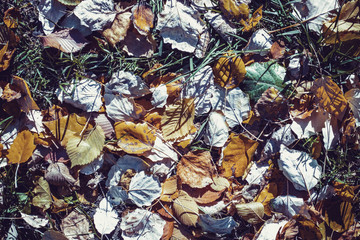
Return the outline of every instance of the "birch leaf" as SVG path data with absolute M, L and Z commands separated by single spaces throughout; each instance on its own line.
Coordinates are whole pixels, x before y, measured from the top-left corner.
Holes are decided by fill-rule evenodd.
M 48 35 L 51 34 L 55 28 L 55 24 L 65 15 L 66 11 L 66 7 L 58 2 L 57 0 L 41 0 L 41 1 L 38 6 L 39 16 L 39 20 L 42 24 L 43 30 L 47 36 Z
M 232 89 L 238 87 L 239 85 L 243 80 L 245 76 L 246 72 L 245 65 L 243 61 L 240 57 L 236 56 L 232 56 L 232 54 L 230 53 L 225 54 L 225 55 L 218 59 L 213 68 L 213 70 L 215 77 L 214 81 L 220 86 L 227 89 Z
M 304 200 L 301 198 L 294 196 L 286 195 L 288 196 L 279 196 L 275 198 L 270 201 L 270 205 L 273 211 L 282 213 L 286 216 L 291 217 L 295 215 L 300 213 L 304 204 Z
M 212 218 L 210 215 L 206 214 L 201 214 L 199 218 L 199 224 L 203 231 L 208 232 L 210 232 L 218 234 L 230 234 L 234 228 L 238 226 L 238 223 L 234 221 L 233 217 L 231 217 L 231 216 L 219 219 Z
M 153 162 L 157 162 L 162 161 L 165 159 L 170 159 L 177 162 L 178 158 L 178 155 L 174 148 L 169 147 L 169 145 L 159 137 L 156 137 L 153 147 L 151 150 L 144 153 L 144 156 L 148 158 Z
M 146 5 L 142 4 L 136 4 L 132 9 L 132 14 L 131 18 L 133 21 L 134 26 L 139 33 L 143 35 L 147 35 L 153 27 L 154 15 L 150 7 Z
M 100 154 L 103 148 L 105 141 L 105 136 L 103 130 L 98 126 L 93 129 L 87 131 L 84 135 L 84 137 L 77 136 L 73 136 L 68 142 L 66 146 L 66 150 L 68 154 L 71 161 L 71 167 L 78 165 L 85 165 L 90 163 L 96 159 Z
M 209 22 L 212 27 L 218 32 L 220 36 L 230 44 L 232 41 L 234 37 L 231 35 L 236 35 L 236 28 L 231 25 L 223 16 L 222 14 L 209 11 L 205 13 L 205 17 Z
M 156 138 L 154 130 L 151 130 L 147 123 L 141 123 L 136 124 L 132 122 L 118 122 L 114 125 L 116 136 L 118 140 L 117 145 L 121 148 L 126 152 L 130 154 L 142 154 L 147 151 L 151 150 L 154 144 Z
M 21 216 L 25 222 L 29 224 L 31 226 L 35 228 L 39 228 L 44 227 L 48 224 L 49 220 L 45 218 L 40 217 L 35 215 L 30 215 L 20 212 Z
M 74 53 L 79 51 L 88 43 L 87 41 L 79 31 L 75 29 L 66 29 L 59 31 L 55 32 L 43 37 L 41 37 L 42 42 L 45 47 L 51 47 L 56 48 L 66 53 Z
M 158 16 L 157 28 L 160 32 L 160 34 L 163 38 L 165 43 L 168 43 L 172 45 L 172 48 L 175 48 L 181 51 L 192 53 L 194 52 L 199 41 L 200 35 L 206 30 L 205 25 L 200 18 L 200 14 L 195 10 L 179 1 L 167 0 L 163 10 Z
M 223 157 L 222 166 L 224 170 L 224 176 L 228 178 L 232 176 L 239 177 L 243 176 L 244 173 L 253 156 L 258 145 L 258 143 L 248 138 L 243 135 L 236 135 L 232 133 L 230 136 L 230 141 L 223 151 Z
M 206 143 L 211 146 L 216 147 L 223 147 L 227 140 L 229 136 L 229 130 L 228 126 L 225 121 L 225 117 L 221 113 L 215 112 L 211 112 L 209 115 L 208 121 L 205 133 L 205 143 Z
M 162 117 L 161 122 L 163 134 L 165 140 L 172 140 L 184 137 L 185 136 L 190 133 L 190 131 L 193 125 L 195 107 L 194 109 L 194 99 L 181 99 L 170 105 L 166 107 L 165 113 Z
M 345 97 L 349 103 L 349 105 L 354 115 L 356 122 L 356 127 L 359 127 L 360 125 L 360 89 L 356 88 L 350 90 L 345 93 Z
M 193 198 L 188 195 L 185 191 L 180 190 L 178 198 L 174 200 L 174 202 L 173 207 L 176 215 L 180 221 L 182 223 L 187 226 L 195 226 L 198 220 L 198 216 L 199 210 L 197 205 Z
M 113 211 L 112 205 L 108 202 L 106 198 L 102 199 L 93 217 L 96 230 L 101 234 L 110 234 L 116 227 L 119 221 L 118 215 L 114 209 Z
M 105 26 L 113 22 L 117 13 L 114 10 L 114 4 L 113 0 L 83 0 L 80 4 L 76 6 L 74 10 L 74 14 L 80 19 L 82 25 L 89 27 L 93 31 L 99 31 L 103 30 Z
M 108 117 L 115 121 L 130 121 L 135 119 L 139 119 L 142 114 L 144 114 L 145 110 L 140 106 L 136 105 L 133 99 L 122 96 L 117 96 L 113 94 L 109 93 L 105 93 L 104 97 L 105 101 L 106 111 L 108 115 Z
M 24 130 L 20 132 L 19 132 L 16 137 L 14 141 L 11 145 L 7 155 L 6 156 L 8 159 L 8 163 L 11 164 L 19 164 L 28 161 L 36 147 L 34 143 L 34 135 L 28 130 Z
M 39 179 L 34 182 L 35 186 L 33 192 L 35 196 L 33 197 L 32 202 L 33 205 L 40 208 L 44 211 L 45 211 L 50 208 L 51 205 L 53 201 L 52 200 L 50 189 L 50 187 L 47 181 L 42 177 L 39 178 Z
M 253 33 L 246 46 L 243 50 L 248 52 L 252 52 L 255 54 L 260 54 L 258 55 L 263 56 L 267 55 L 270 50 L 273 43 L 269 34 L 265 29 L 259 29 Z
M 140 57 L 144 57 L 148 58 L 152 57 L 156 49 L 156 42 L 153 38 L 151 34 L 145 35 L 145 36 L 140 34 L 136 29 L 133 29 L 128 31 L 123 43 L 123 50 L 130 56 Z
M 326 77 L 322 78 L 319 78 L 315 80 L 311 90 L 314 93 L 317 103 L 329 113 L 337 117 L 341 121 L 344 115 L 347 106 L 347 102 L 340 88 L 336 83 L 332 81 L 331 77 Z
M 160 183 L 158 179 L 153 176 L 154 175 L 150 176 L 146 175 L 144 171 L 140 171 L 142 172 L 136 174 L 131 180 L 129 188 L 128 196 L 137 206 L 141 207 L 146 206 L 150 206 L 153 201 L 160 196 L 162 190 L 161 189 Z

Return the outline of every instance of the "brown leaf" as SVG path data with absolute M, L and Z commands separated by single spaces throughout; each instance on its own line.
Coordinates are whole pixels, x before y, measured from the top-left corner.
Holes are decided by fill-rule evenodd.
M 354 220 L 354 215 L 352 203 L 348 201 L 342 201 L 341 199 L 337 198 L 331 198 L 333 199 L 326 200 L 323 202 L 324 206 L 323 213 L 325 217 L 325 222 L 329 227 L 335 231 L 340 233 L 345 231 L 349 229 L 352 224 L 353 226 Z
M 177 190 L 178 192 L 177 183 L 177 176 L 175 175 L 165 180 L 165 181 L 162 185 L 162 192 L 160 198 L 161 201 L 170 202 L 172 202 L 172 196 Z
M 110 28 L 105 29 L 102 34 L 107 39 L 110 44 L 114 46 L 119 42 L 123 40 L 124 40 L 131 23 L 131 19 L 130 18 L 132 14 L 129 12 L 123 12 L 117 14 Z
M 238 5 L 236 0 L 219 0 L 220 7 L 225 16 L 229 19 L 233 19 L 238 20 L 243 19 L 247 19 L 249 14 L 249 8 L 247 4 L 243 3 L 242 3 Z
M 285 53 L 285 43 L 283 41 L 279 40 L 275 42 L 274 42 L 271 47 L 270 52 L 272 58 L 275 59 L 283 58 L 283 57 Z
M 9 84 L 6 84 L 4 88 L 2 93 L 1 98 L 7 101 L 8 102 L 14 101 L 15 100 L 21 98 L 21 90 L 17 87 L 8 83 Z
M 132 122 L 118 122 L 114 125 L 116 136 L 118 140 L 117 145 L 121 148 L 126 152 L 130 154 L 141 154 L 152 149 L 156 138 L 155 133 L 146 123 L 136 124 Z
M 250 139 L 243 135 L 236 135 L 232 133 L 229 138 L 230 140 L 229 144 L 225 148 L 223 153 L 224 157 L 223 158 L 222 167 L 224 170 L 223 176 L 228 178 L 232 176 L 239 177 L 243 176 L 244 173 L 253 156 L 258 145 L 258 142 Z
M 33 205 L 40 208 L 44 211 L 45 211 L 51 207 L 53 201 L 51 196 L 50 187 L 47 181 L 42 177 L 40 177 L 34 182 L 35 186 L 33 192 L 35 196 L 33 197 L 32 202 Z
M 229 182 L 226 178 L 218 176 L 214 176 L 216 177 L 213 177 L 213 182 L 210 186 L 214 191 L 221 192 L 230 187 L 230 183 Z
M 301 215 L 295 215 L 289 222 L 285 224 L 283 228 L 280 230 L 282 231 L 277 234 L 276 240 L 285 239 L 307 239 L 320 240 L 322 239 L 322 235 L 318 226 L 311 220 Z
M 40 37 L 45 48 L 46 47 L 52 47 L 61 50 L 62 52 L 69 53 L 74 53 L 79 51 L 88 43 L 87 41 L 79 31 L 75 29 L 65 29 L 60 31 L 52 33 L 49 35 Z
M 153 28 L 154 15 L 150 7 L 146 5 L 142 4 L 136 4 L 132 9 L 132 14 L 131 18 L 133 21 L 134 26 L 139 33 L 143 35 L 148 35 L 148 33 L 150 33 L 151 28 Z
M 5 24 L 8 28 L 17 28 L 18 26 L 18 21 L 19 21 L 21 17 L 19 9 L 17 8 L 12 7 L 5 11 L 3 20 Z
M 198 218 L 199 209 L 196 203 L 186 192 L 181 190 L 178 198 L 174 200 L 174 204 L 173 205 L 175 214 L 178 218 L 180 222 L 187 226 L 195 226 L 197 222 Z
M 246 20 L 246 21 L 243 19 L 240 20 L 240 23 L 245 27 L 241 30 L 245 32 L 252 30 L 257 24 L 258 24 L 262 17 L 262 9 L 263 5 L 262 5 L 253 13 L 251 18 Z
M 215 172 L 215 168 L 212 163 L 212 158 L 210 152 L 206 151 L 198 150 L 199 151 L 190 152 L 183 156 L 181 160 L 177 166 L 177 174 L 183 183 L 188 185 L 193 188 L 203 188 L 214 182 L 213 181 L 212 178 Z
M 28 161 L 36 147 L 34 143 L 34 135 L 28 130 L 24 130 L 20 132 L 19 132 L 14 141 L 11 145 L 7 155 L 9 165 L 10 164 L 16 164 L 23 163 L 27 161 Z
M 188 193 L 188 195 L 194 199 L 197 204 L 204 205 L 213 204 L 219 200 L 222 196 L 225 189 L 222 191 L 216 191 L 214 190 L 209 186 L 199 189 L 200 188 L 192 188 L 187 185 L 183 184 L 182 186 L 182 190 Z
M 279 116 L 283 116 L 288 113 L 288 110 L 286 100 L 280 92 L 279 90 L 273 87 L 269 87 L 265 92 L 263 92 L 261 96 L 257 102 L 254 107 L 254 111 L 257 117 L 258 116 L 267 119 L 277 119 Z
M 90 226 L 86 216 L 80 212 L 76 210 L 74 210 L 62 220 L 61 227 L 62 230 L 65 236 L 66 236 L 70 239 L 75 239 L 84 240 L 91 239 L 93 238 L 92 234 L 89 234 Z
M 336 83 L 332 81 L 331 77 L 325 77 L 323 78 L 319 78 L 314 81 L 314 84 L 311 90 L 314 94 L 318 104 L 328 112 L 336 117 L 341 121 L 344 115 L 347 106 L 347 102 L 341 90 Z
M 132 30 L 129 30 L 124 40 L 123 45 L 124 43 L 123 49 L 129 56 L 142 57 L 150 58 L 153 55 L 156 48 L 156 42 L 151 35 L 152 34 L 144 35 L 146 36 L 140 34 L 134 27 Z
M 255 202 L 259 202 L 263 204 L 264 206 L 264 213 L 268 215 L 269 216 L 271 216 L 271 212 L 270 203 L 271 199 L 273 199 L 279 195 L 280 195 L 280 191 L 279 190 L 276 182 L 270 182 L 259 194 L 254 200 Z
M 192 128 L 193 124 L 195 110 L 194 101 L 193 99 L 182 99 L 177 101 L 173 104 L 167 106 L 164 114 L 162 117 L 161 122 L 163 134 L 165 140 L 173 140 L 182 138 L 189 134 Z
M 249 202 L 251 203 L 241 204 L 237 204 L 236 207 L 238 215 L 251 224 L 255 224 L 259 223 L 263 221 L 262 219 L 264 215 L 264 207 L 262 203 L 256 202 Z
M 213 72 L 215 77 L 214 82 L 218 84 L 218 85 L 227 89 L 232 89 L 238 87 L 245 77 L 246 72 L 245 67 L 245 65 L 243 61 L 240 57 L 234 56 L 230 53 L 227 53 L 222 57 L 217 60 L 213 68 Z

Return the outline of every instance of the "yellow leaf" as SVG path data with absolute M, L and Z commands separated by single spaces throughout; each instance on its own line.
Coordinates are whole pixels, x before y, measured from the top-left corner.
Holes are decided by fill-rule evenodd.
M 349 229 L 352 224 L 353 226 L 354 220 L 354 215 L 352 203 L 348 201 L 343 201 L 339 198 L 331 198 L 333 199 L 325 200 L 324 203 L 324 210 L 325 222 L 329 227 L 335 231 L 340 233 L 345 231 Z
M 149 126 L 145 123 L 140 124 L 136 124 L 132 122 L 118 122 L 114 125 L 117 141 L 118 146 L 126 152 L 130 154 L 141 154 L 152 149 L 156 138 L 154 130 L 151 130 Z
M 4 16 L 3 20 L 5 24 L 8 28 L 17 28 L 18 26 L 18 22 L 21 16 L 20 13 L 19 9 L 17 8 L 11 7 L 13 8 L 9 8 L 4 14 Z
M 256 202 L 249 202 L 251 203 L 242 204 L 238 204 L 235 206 L 237 210 L 238 215 L 251 224 L 255 224 L 259 223 L 263 221 L 262 219 L 264 215 L 264 207 L 262 203 Z
M 161 201 L 170 202 L 172 202 L 172 198 L 171 196 L 178 190 L 177 185 L 177 179 L 176 175 L 165 180 L 165 181 L 162 185 L 162 192 L 160 198 Z
M 225 177 L 215 176 L 217 177 L 213 177 L 213 183 L 210 185 L 211 189 L 218 192 L 223 191 L 228 188 L 230 187 L 230 183 L 229 183 L 228 179 L 224 178 Z
M 8 42 L 1 48 L 0 53 L 0 71 L 4 71 L 9 67 L 12 56 L 14 54 L 15 50 L 16 49 L 9 51 L 8 48 Z
M 243 176 L 244 173 L 253 156 L 258 145 L 258 142 L 250 139 L 243 135 L 236 135 L 232 133 L 229 138 L 230 138 L 230 142 L 226 147 L 223 153 L 224 157 L 223 156 L 222 166 L 224 170 L 223 176 L 228 178 L 232 176 L 239 177 Z
M 341 90 L 336 83 L 332 81 L 331 77 L 325 77 L 323 78 L 319 78 L 315 80 L 311 90 L 314 94 L 317 102 L 320 106 L 328 112 L 336 117 L 341 121 L 344 115 L 347 106 L 347 102 Z
M 173 140 L 185 137 L 191 131 L 193 124 L 195 110 L 194 103 L 194 99 L 182 99 L 166 107 L 165 113 L 162 117 L 161 122 L 163 134 L 165 140 Z
M 34 184 L 36 185 L 33 191 L 33 192 L 35 195 L 32 200 L 32 204 L 37 207 L 41 208 L 44 212 L 45 211 L 50 208 L 51 205 L 53 201 L 52 200 L 51 194 L 50 187 L 47 181 L 42 177 L 41 177 L 35 181 Z
M 71 114 L 67 116 L 65 116 L 53 121 L 43 122 L 44 125 L 49 128 L 54 137 L 60 141 L 62 146 L 66 146 L 67 143 L 70 138 L 77 134 L 78 136 L 84 130 L 88 129 L 92 127 L 91 123 L 87 125 L 87 120 L 85 117 L 81 117 L 74 113 Z
M 198 215 L 199 211 L 198 206 L 191 196 L 189 196 L 186 192 L 181 190 L 178 198 L 174 200 L 174 204 L 173 204 L 175 215 L 176 215 L 182 224 L 189 226 L 196 226 L 196 224 L 198 219 Z
M 279 195 L 279 193 L 277 185 L 275 182 L 270 182 L 260 193 L 254 200 L 255 202 L 259 202 L 263 204 L 264 206 L 264 211 L 267 215 L 271 216 L 270 201 L 272 199 L 273 199 Z
M 220 6 L 222 10 L 222 11 L 227 18 L 232 19 L 238 20 L 243 19 L 247 19 L 249 14 L 249 8 L 247 4 L 243 3 L 242 3 L 238 5 L 236 1 L 234 0 L 219 0 Z
M 262 9 L 263 5 L 262 5 L 253 13 L 251 18 L 246 20 L 246 21 L 242 19 L 241 18 L 240 23 L 245 27 L 241 30 L 244 31 L 249 31 L 253 29 L 258 23 L 261 20 L 262 16 Z
M 239 85 L 243 80 L 246 74 L 245 65 L 242 59 L 241 58 L 236 56 L 232 56 L 230 52 L 224 56 L 219 59 L 218 59 L 213 68 L 213 71 L 215 78 L 214 80 L 218 85 L 227 89 L 232 89 L 238 87 Z
M 143 4 L 136 4 L 132 9 L 132 18 L 134 26 L 140 34 L 145 35 L 147 35 L 153 27 L 154 15 L 150 7 L 147 6 Z
M 342 200 L 346 201 L 353 202 L 355 197 L 355 188 L 354 186 L 350 186 L 344 183 L 339 182 L 335 181 L 333 184 L 334 190 L 337 196 L 339 196 Z
M 87 130 L 83 136 L 79 136 L 73 135 L 68 141 L 66 146 L 66 150 L 69 157 L 71 161 L 71 167 L 79 165 L 85 165 L 90 163 L 96 159 L 100 154 L 103 148 L 105 141 L 105 136 L 103 130 L 98 125 L 93 129 Z
M 23 163 L 27 161 L 32 155 L 32 154 L 36 147 L 34 143 L 34 139 L 35 139 L 34 135 L 28 130 L 24 130 L 20 132 L 19 132 L 14 141 L 11 145 L 7 155 L 9 165 L 10 164 L 14 164 Z

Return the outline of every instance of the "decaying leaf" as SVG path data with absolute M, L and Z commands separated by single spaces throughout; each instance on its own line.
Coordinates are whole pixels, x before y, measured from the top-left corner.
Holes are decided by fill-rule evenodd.
M 264 207 L 262 203 L 256 202 L 249 202 L 251 203 L 241 204 L 237 204 L 236 207 L 238 215 L 251 224 L 256 224 L 261 222 L 264 215 Z
M 212 183 L 212 177 L 215 171 L 215 168 L 212 163 L 212 159 L 211 155 L 209 151 L 202 151 L 198 151 L 190 152 L 183 156 L 183 157 L 177 166 L 177 174 L 180 178 L 183 183 L 188 185 L 193 188 L 203 188 Z
M 148 125 L 147 123 L 141 123 L 136 124 L 132 122 L 117 122 L 114 127 L 115 129 L 116 137 L 118 140 L 117 144 L 126 152 L 130 154 L 141 154 L 152 149 L 156 138 L 155 133 Z
M 11 145 L 7 155 L 6 156 L 8 159 L 8 163 L 11 164 L 19 164 L 28 161 L 36 147 L 34 143 L 34 134 L 33 134 L 28 130 L 24 130 L 20 132 L 19 132 L 16 137 L 14 141 Z
M 329 113 L 335 116 L 339 120 L 341 121 L 344 115 L 347 106 L 347 102 L 341 90 L 337 84 L 333 81 L 332 81 L 331 77 L 325 77 L 323 78 L 319 78 L 314 81 L 314 85 L 312 86 L 311 90 L 314 94 L 319 105 L 323 108 Z
M 137 3 L 132 9 L 132 13 L 131 18 L 133 22 L 134 26 L 140 34 L 145 35 L 147 35 L 153 27 L 154 15 L 150 7 L 146 5 Z
M 247 19 L 249 14 L 249 8 L 247 4 L 243 3 L 238 4 L 237 1 L 233 0 L 220 0 L 219 2 L 223 13 L 230 19 L 240 20 L 241 19 Z
M 161 188 L 159 180 L 154 176 L 152 175 L 150 176 L 146 175 L 144 171 L 140 171 L 142 172 L 137 173 L 131 180 L 128 193 L 129 199 L 131 199 L 137 206 L 141 207 L 146 206 L 150 206 L 153 201 L 160 196 L 161 192 Z
M 195 226 L 198 220 L 198 216 L 199 210 L 197 205 L 195 201 L 184 191 L 180 190 L 179 193 L 179 197 L 174 200 L 173 208 L 174 208 L 175 213 L 178 218 L 180 222 L 187 226 Z
M 39 20 L 42 24 L 43 30 L 46 35 L 51 34 L 55 28 L 56 23 L 65 15 L 66 11 L 66 6 L 63 5 L 57 1 L 51 0 L 41 0 L 38 6 L 37 6 L 39 13 Z
M 41 38 L 42 42 L 45 47 L 53 47 L 58 49 L 66 53 L 74 53 L 79 51 L 88 43 L 87 41 L 78 30 L 74 29 L 65 29 L 60 31 L 52 33 L 46 36 L 42 37 Z
M 65 236 L 70 240 L 86 240 L 91 239 L 93 238 L 93 234 L 89 233 L 89 231 L 90 225 L 86 216 L 80 212 L 76 210 L 74 210 L 62 220 L 61 229 Z
M 231 216 L 219 219 L 212 218 L 210 215 L 206 214 L 201 214 L 199 218 L 199 224 L 203 230 L 203 231 L 207 232 L 211 232 L 219 234 L 230 234 L 233 229 L 238 226 L 238 223 L 234 221 L 233 217 L 231 217 Z
M 229 134 L 229 129 L 227 124 L 225 121 L 225 117 L 223 114 L 216 112 L 211 112 L 209 115 L 209 119 L 206 127 L 205 136 L 205 143 L 206 143 L 211 146 L 216 147 L 223 147 L 227 140 L 228 140 Z
M 70 139 L 68 141 L 66 146 L 66 150 L 68 154 L 71 161 L 71 167 L 78 165 L 85 165 L 95 160 L 100 154 L 103 148 L 105 141 L 105 136 L 103 130 L 98 125 L 93 129 L 89 130 L 85 132 L 83 136 L 74 136 Z
M 240 23 L 245 27 L 241 30 L 244 31 L 249 31 L 251 30 L 258 24 L 262 17 L 262 9 L 263 5 L 262 5 L 253 13 L 251 18 L 246 20 L 242 19 L 241 18 Z
M 224 170 L 223 176 L 228 178 L 232 176 L 239 177 L 243 176 L 244 173 L 253 156 L 258 145 L 258 142 L 250 139 L 243 135 L 235 135 L 233 132 L 230 136 L 230 141 L 223 151 L 223 155 L 222 166 Z
M 173 104 L 167 106 L 164 114 L 162 117 L 161 122 L 163 134 L 165 140 L 172 140 L 181 138 L 189 134 L 193 124 L 195 107 L 194 109 L 194 99 L 182 99 L 177 101 Z
M 213 68 L 213 70 L 215 77 L 214 81 L 220 86 L 223 87 L 227 89 L 232 89 L 238 87 L 239 85 L 243 80 L 246 74 L 245 65 L 243 61 L 240 57 L 236 56 L 232 56 L 232 55 L 233 54 L 229 53 L 224 56 L 218 59 Z
M 33 197 L 32 202 L 33 205 L 40 208 L 44 211 L 45 211 L 50 208 L 51 205 L 53 201 L 51 196 L 50 187 L 47 181 L 42 177 L 41 177 L 34 182 L 35 186 L 33 192 L 35 196 Z
M 129 12 L 123 12 L 117 14 L 113 22 L 112 23 L 111 27 L 107 28 L 102 32 L 103 36 L 107 39 L 110 44 L 114 46 L 119 42 L 123 40 L 124 40 L 131 23 L 131 19 L 130 18 L 132 14 Z
M 360 125 L 360 89 L 356 88 L 355 88 L 346 92 L 345 95 L 346 100 L 349 102 L 349 105 L 354 115 L 356 122 L 356 127 L 359 127 Z
M 197 204 L 202 205 L 206 205 L 215 204 L 223 195 L 224 189 L 221 191 L 214 190 L 211 186 L 207 186 L 203 188 L 192 188 L 185 184 L 182 184 L 182 190 L 186 192 Z
M 289 221 L 285 220 L 270 219 L 265 222 L 265 223 L 258 233 L 258 239 L 271 240 L 277 239 L 276 238 L 278 231 Z
M 160 32 L 160 34 L 163 38 L 165 43 L 170 43 L 172 47 L 177 49 L 181 51 L 192 53 L 194 52 L 199 41 L 199 37 L 205 30 L 206 32 L 205 24 L 201 21 L 199 12 L 188 6 L 179 1 L 167 0 L 162 12 L 158 16 L 157 28 Z
M 46 180 L 47 181 L 51 184 L 59 186 L 62 185 L 70 184 L 74 184 L 76 181 L 72 175 L 71 176 L 69 170 L 65 164 L 60 162 L 55 162 L 57 163 L 51 163 L 48 167 L 46 171 L 44 176 Z
M 288 110 L 286 100 L 282 94 L 276 88 L 272 87 L 270 87 L 264 92 L 263 92 L 261 96 L 255 105 L 254 110 L 254 111 L 256 115 L 266 119 L 277 119 L 281 116 L 283 116 L 288 113 Z
M 278 196 L 279 194 L 279 192 L 278 187 L 276 182 L 270 182 L 270 183 L 266 185 L 266 186 L 259 194 L 254 200 L 255 202 L 259 202 L 263 204 L 264 206 L 264 213 L 268 215 L 269 217 L 271 214 L 271 210 L 269 205 L 271 200 Z

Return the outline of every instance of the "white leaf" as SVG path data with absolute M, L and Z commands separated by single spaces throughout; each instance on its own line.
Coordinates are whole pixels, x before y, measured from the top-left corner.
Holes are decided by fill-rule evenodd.
M 161 161 L 165 159 L 171 159 L 172 161 L 176 161 L 178 160 L 178 156 L 176 152 L 172 149 L 174 148 L 170 148 L 169 145 L 164 142 L 161 137 L 156 137 L 153 148 L 151 150 L 144 153 L 144 156 L 150 159 L 151 161 L 156 162 Z
M 105 84 L 106 89 L 107 88 L 106 92 L 108 93 L 110 92 L 116 95 L 123 95 L 129 97 L 140 97 L 145 95 L 146 94 L 150 93 L 150 92 L 147 86 L 139 76 L 137 76 L 130 72 L 126 72 L 121 70 L 113 74 L 109 82 Z
M 245 180 L 251 185 L 252 184 L 260 185 L 265 176 L 264 177 L 265 172 L 269 169 L 269 165 L 265 160 L 264 162 L 258 163 L 259 162 L 254 162 L 254 164 L 250 167 L 249 172 L 246 176 Z
M 21 119 L 16 119 L 16 120 L 11 122 L 10 125 L 5 128 L 0 136 L 0 143 L 3 144 L 3 149 L 5 150 L 9 149 L 11 145 L 14 141 L 17 136 L 18 132 L 20 132 L 20 128 L 22 127 Z
M 163 229 L 166 223 L 166 221 L 162 219 L 159 215 L 155 214 L 143 209 L 135 209 L 135 211 L 131 212 L 124 217 L 121 222 L 120 227 L 122 231 L 122 236 L 124 240 L 146 239 L 147 240 L 159 240 L 163 234 Z
M 147 166 L 141 158 L 134 156 L 126 155 L 122 157 L 121 157 L 117 160 L 116 164 L 112 166 L 108 174 L 108 178 L 106 182 L 106 186 L 108 187 L 115 186 L 120 182 L 121 176 L 127 169 L 133 169 L 137 172 L 147 169 Z
M 115 228 L 119 221 L 118 216 L 115 210 L 113 210 L 112 205 L 108 202 L 106 198 L 102 199 L 93 217 L 96 230 L 101 234 L 110 234 Z
M 16 228 L 14 223 L 12 223 L 7 233 L 7 235 L 6 240 L 14 240 L 18 239 L 18 235 L 19 235 Z
M 304 202 L 303 198 L 299 198 L 294 196 L 286 195 L 288 196 L 279 196 L 274 199 L 270 200 L 270 205 L 274 212 L 278 212 L 282 213 L 286 216 L 291 217 L 297 214 L 299 214 L 302 209 L 303 204 L 304 206 Z
M 155 176 L 159 178 L 168 178 L 170 173 L 171 173 L 171 169 L 172 171 L 176 166 L 174 163 L 174 161 L 168 158 L 165 158 L 164 160 L 156 162 L 150 169 L 150 170 L 153 174 Z
M 350 107 L 354 115 L 354 117 L 356 121 L 356 127 L 359 127 L 360 125 L 360 89 L 356 88 L 350 90 L 345 93 L 345 98 L 348 100 L 349 104 Z M 354 77 L 351 78 L 355 78 L 355 75 Z
M 45 129 L 42 122 L 43 117 L 40 110 L 30 110 L 26 115 L 27 119 L 25 124 L 28 129 L 32 132 L 36 133 L 40 133 L 45 131 Z
M 64 88 L 65 92 L 60 88 L 56 91 L 59 101 L 71 104 L 71 105 L 87 112 L 98 112 L 102 106 L 101 95 L 101 84 L 93 80 L 89 79 L 84 79 L 80 81 L 73 80 L 71 84 Z
M 310 116 L 307 117 L 302 119 L 303 118 L 293 118 L 293 121 L 291 125 L 291 130 L 296 134 L 299 139 L 304 138 L 308 138 L 313 135 L 314 135 L 322 130 L 325 126 L 325 122 L 329 117 L 330 115 L 326 112 L 323 110 L 319 109 L 317 110 L 313 110 L 313 111 Z
M 117 122 L 118 121 L 131 121 L 140 117 L 141 116 L 137 113 L 135 105 L 134 100 L 123 96 L 117 96 L 113 94 L 111 94 L 105 93 L 104 97 L 105 101 L 106 111 L 109 118 Z
M 209 115 L 208 121 L 205 133 L 205 143 L 211 146 L 218 147 L 223 147 L 227 140 L 228 140 L 229 134 L 229 129 L 226 122 L 225 121 L 225 117 L 221 113 L 215 112 L 211 112 Z
M 272 240 L 276 239 L 277 234 L 280 229 L 289 221 L 285 220 L 273 222 L 271 218 L 269 221 L 266 221 L 262 228 L 260 233 L 256 239 L 259 240 Z
M 113 205 L 116 206 L 124 202 L 128 199 L 128 195 L 126 191 L 121 188 L 123 187 L 119 186 L 112 186 L 109 190 L 106 195 L 107 200 Z
M 41 37 L 42 42 L 45 47 L 53 47 L 58 49 L 66 53 L 74 53 L 79 51 L 88 43 L 87 41 L 81 33 L 77 30 L 68 28 L 69 29 L 64 29 L 50 34 L 47 36 Z
M 222 38 L 230 44 L 231 44 L 232 41 L 234 37 L 231 35 L 236 35 L 236 28 L 231 26 L 227 20 L 219 13 L 211 12 L 213 11 L 209 11 L 204 15 L 207 20 L 208 20 L 210 24 L 219 34 Z
M 260 54 L 261 56 L 265 56 L 270 50 L 271 47 L 273 43 L 270 36 L 265 29 L 259 29 L 253 33 L 248 43 L 244 49 L 242 50 L 252 52 L 256 54 Z
M 74 14 L 80 19 L 81 24 L 87 27 L 92 31 L 100 31 L 104 29 L 106 25 L 110 24 L 114 21 L 116 14 L 114 8 L 114 4 L 113 0 L 83 0 L 80 4 L 76 6 L 74 10 Z
M 264 147 L 262 155 L 265 156 L 270 156 L 271 154 L 279 152 L 281 143 L 287 146 L 288 146 L 293 143 L 296 139 L 294 135 L 291 130 L 291 125 L 287 124 L 276 131 L 272 134 L 270 139 L 267 142 Z
M 46 35 L 48 35 L 52 33 L 55 28 L 55 24 L 65 15 L 66 11 L 66 7 L 58 2 L 57 0 L 41 0 L 41 1 L 38 6 L 39 16 L 39 20 L 42 24 L 43 30 Z
M 292 149 L 287 148 L 285 145 L 281 145 L 280 150 L 280 158 L 278 159 L 279 169 L 283 171 L 284 176 L 293 183 L 294 187 L 298 190 L 302 190 L 306 191 L 310 190 L 317 184 L 320 179 L 321 173 L 321 167 L 316 160 L 312 159 L 307 153 Z
M 166 4 L 162 12 L 158 16 L 157 28 L 160 32 L 160 34 L 163 38 L 165 43 L 170 43 L 172 47 L 185 52 L 193 53 L 195 50 L 199 40 L 200 35 L 206 30 L 205 25 L 201 20 L 198 12 L 192 8 L 186 5 L 179 1 L 175 0 L 167 0 Z
M 162 84 L 161 83 L 158 87 L 150 89 L 150 90 L 152 93 L 151 103 L 154 107 L 158 108 L 161 108 L 165 106 L 166 105 L 168 96 L 167 89 L 166 85 Z
M 210 232 L 218 234 L 230 234 L 234 228 L 238 226 L 238 223 L 234 221 L 234 220 L 231 216 L 219 219 L 215 219 L 210 216 L 211 215 L 205 214 L 201 214 L 199 217 L 199 221 L 198 223 L 202 229 L 202 230 L 206 232 Z
M 153 201 L 160 196 L 161 192 L 161 186 L 159 180 L 152 175 L 153 176 L 150 176 L 146 175 L 144 171 L 140 171 L 142 172 L 135 174 L 135 175 L 131 180 L 129 187 L 129 191 L 128 193 L 129 197 L 136 205 L 140 207 L 145 206 L 150 206 Z
M 221 201 L 216 202 L 214 205 L 206 206 L 202 206 L 200 207 L 199 205 L 199 208 L 203 213 L 211 215 L 217 214 L 224 209 L 227 205 L 227 204 L 223 203 L 225 202 L 221 200 Z
M 217 7 L 217 4 L 214 2 L 210 0 L 195 0 L 191 1 L 191 3 L 192 6 L 200 11 L 203 10 L 207 10 L 212 8 Z
M 335 146 L 334 145 L 339 139 L 339 131 L 338 127 L 337 120 L 336 118 L 331 116 L 331 118 L 329 118 L 325 121 L 325 125 L 323 129 L 322 130 L 324 146 L 325 149 L 328 150 Z
M 95 173 L 96 171 L 102 167 L 104 160 L 104 154 L 101 154 L 100 156 L 90 163 L 86 165 L 82 168 L 81 167 L 80 173 L 84 174 L 85 175 L 89 175 Z
M 20 212 L 21 214 L 21 216 L 25 222 L 26 222 L 31 226 L 35 228 L 39 228 L 44 227 L 47 225 L 48 221 L 49 220 L 35 215 L 30 215 Z

